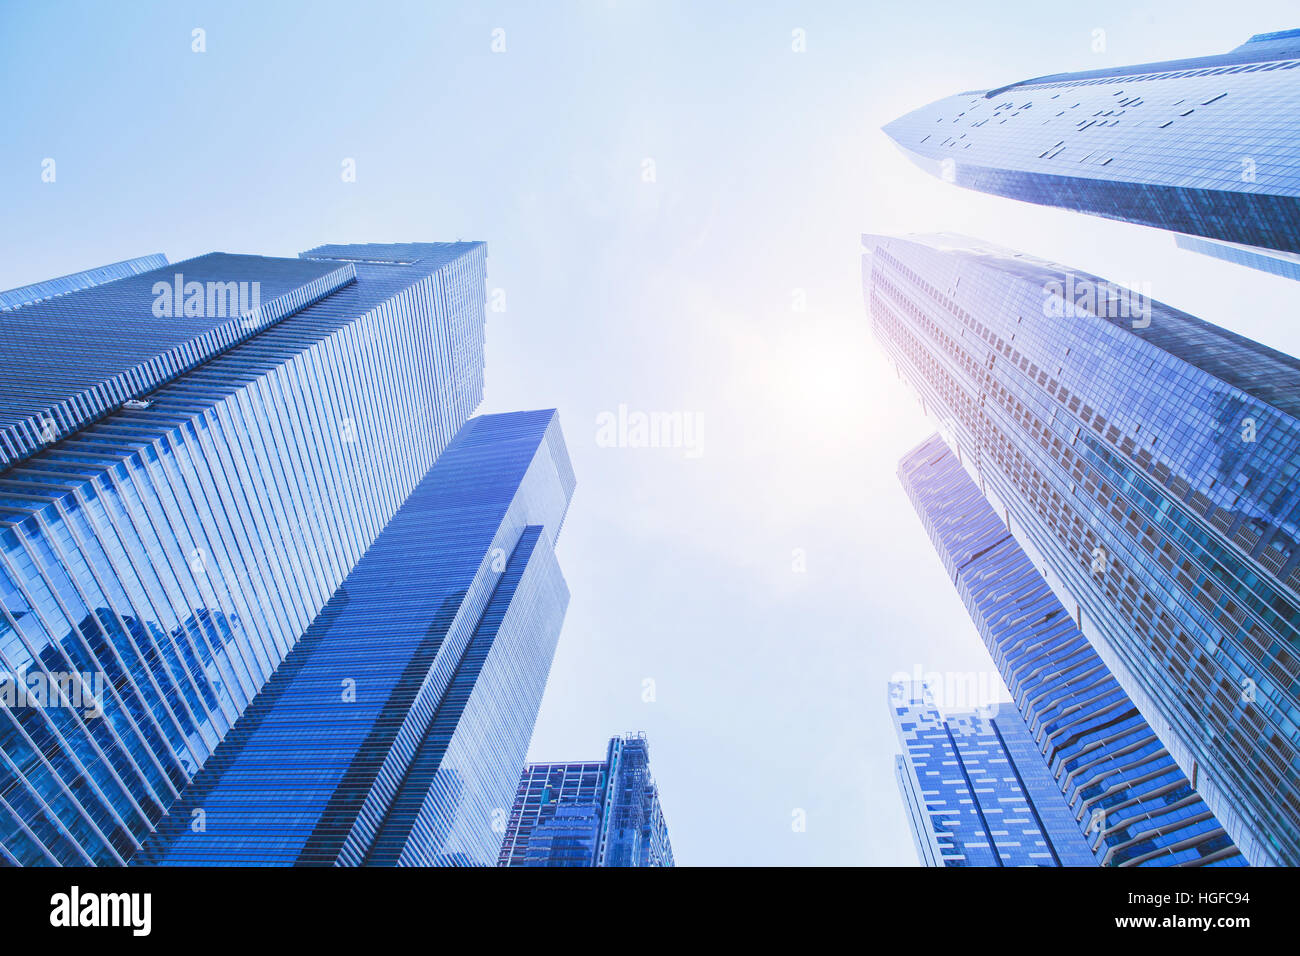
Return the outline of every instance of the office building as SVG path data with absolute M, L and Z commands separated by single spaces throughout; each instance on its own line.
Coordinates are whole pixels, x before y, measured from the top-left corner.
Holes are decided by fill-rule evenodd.
M 482 416 L 470 419 L 408 497 L 136 858 L 161 865 L 493 865 L 501 847 L 500 813 L 515 793 L 569 598 L 553 552 L 575 484 L 555 412 L 545 411 Z
M 1055 790 L 1018 714 L 990 707 L 984 712 L 941 714 L 928 684 L 900 680 L 889 685 L 889 705 L 903 751 L 896 760 L 896 776 L 922 865 L 947 867 L 1054 866 L 1090 867 L 1096 864 L 1081 832 L 1067 812 L 1059 790 Z
M 1300 361 L 1100 278 L 956 236 L 907 237 L 865 237 L 864 284 L 873 331 L 984 496 L 1246 859 L 1253 865 L 1300 863 L 1300 657 L 1300 546 L 1300 420 Z
M 657 786 L 649 770 L 649 748 L 644 733 L 612 737 L 604 761 L 571 763 L 534 763 L 523 768 L 499 857 L 499 866 L 674 866 L 673 855 Z
M 883 128 L 907 156 L 927 171 L 959 186 L 1037 204 L 1072 210 L 1185 234 L 1180 246 L 1292 278 L 1300 278 L 1294 255 L 1300 253 L 1300 141 L 1293 121 L 1300 111 L 1300 29 L 1255 36 L 1226 54 L 1048 75 L 949 96 L 897 119 Z
M 1049 771 L 1050 785 L 1069 807 L 1071 821 L 1083 833 L 1100 866 L 1160 866 L 1243 865 L 1244 860 L 1177 765 L 951 451 L 936 434 L 902 458 L 899 477 L 1013 699 L 1013 705 L 1026 726 L 1038 764 Z
M 17 864 L 122 864 L 129 860 L 226 736 L 482 399 L 486 252 L 482 242 L 318 247 L 293 260 L 215 253 L 171 265 L 154 255 L 26 287 L 0 296 L 0 843 L 0 860 Z

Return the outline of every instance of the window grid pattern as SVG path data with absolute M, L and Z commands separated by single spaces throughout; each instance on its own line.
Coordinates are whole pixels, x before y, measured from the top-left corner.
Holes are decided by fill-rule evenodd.
M 118 279 L 165 267 L 168 260 L 161 254 L 151 254 L 39 282 L 0 293 L 0 311 L 14 309 L 67 293 L 91 288 Z
M 148 394 L 147 408 L 121 409 L 0 472 L 0 676 L 103 675 L 103 715 L 95 718 L 68 706 L 31 707 L 0 700 L 0 846 L 12 863 L 118 864 L 127 861 L 232 726 L 481 398 L 485 254 L 481 244 L 437 244 L 432 267 L 345 266 L 357 279 Z M 310 274 L 335 271 L 329 262 L 314 262 Z M 71 305 L 87 292 L 63 295 Z M 299 261 L 282 259 L 296 275 Z
M 1243 858 L 1118 683 L 940 436 L 934 435 L 902 459 L 899 476 L 1015 702 L 1037 760 L 1016 762 L 1042 771 L 1069 807 L 1068 819 L 1089 840 L 1100 866 L 1245 865 Z
M 213 253 L 183 262 L 111 281 L 0 313 L 0 466 L 8 465 L 133 400 L 356 279 L 353 265 Z M 183 289 L 197 283 L 204 291 L 196 298 L 172 294 L 177 283 Z M 159 315 L 157 286 L 165 290 L 169 306 Z
M 1231 53 L 1147 69 L 1135 68 L 1042 78 L 994 90 L 958 94 L 925 106 L 886 125 L 885 130 L 918 165 L 959 185 L 997 195 L 1210 238 L 1300 253 L 1300 141 L 1294 136 L 1294 119 L 1300 110 L 1300 33 L 1278 39 L 1248 42 Z
M 575 486 L 561 437 L 555 411 L 482 416 L 468 422 L 387 524 L 245 715 L 216 751 L 138 857 L 138 862 L 176 865 L 492 865 L 497 860 L 503 835 L 499 822 L 516 788 L 569 597 L 553 553 L 554 537 Z
M 1300 422 L 1257 396 L 1272 393 L 1265 374 L 1290 375 L 1296 361 L 1236 336 L 1206 334 L 1207 324 L 1154 302 L 1150 328 L 1139 329 L 1080 310 L 1064 318 L 1047 318 L 1043 289 L 1070 274 L 1063 268 L 952 237 L 868 238 L 863 277 L 874 331 L 995 505 L 1104 660 L 1250 863 L 1300 861 L 1300 733 L 1296 535 Z M 1227 367 L 1235 350 L 1249 390 L 1225 381 Z M 1176 354 L 1156 345 L 1157 340 L 1182 342 Z
M 643 733 L 610 738 L 604 761 L 584 763 L 538 763 L 527 765 L 519 779 L 497 865 L 538 867 L 559 866 L 674 866 L 674 858 L 657 786 L 650 772 L 648 743 Z
M 923 865 L 953 867 L 1051 866 L 1091 866 L 1095 863 L 1078 828 L 1069 819 L 1060 793 L 1049 786 L 1019 716 L 978 713 L 940 714 L 928 685 L 914 682 L 896 682 L 889 684 L 889 706 L 903 750 L 896 774 Z

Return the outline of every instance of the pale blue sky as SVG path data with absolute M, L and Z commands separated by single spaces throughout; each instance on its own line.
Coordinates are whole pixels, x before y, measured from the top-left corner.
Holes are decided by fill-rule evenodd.
M 1294 3 L 879 3 L 599 2 L 560 3 L 6 3 L 0 7 L 0 76 L 6 99 L 0 181 L 4 234 L 0 289 L 156 250 L 175 260 L 212 250 L 288 255 L 323 242 L 486 239 L 490 286 L 505 290 L 506 312 L 489 314 L 486 411 L 558 406 L 579 482 L 559 553 L 573 596 L 533 743 L 535 759 L 597 759 L 612 732 L 646 730 L 677 858 L 684 864 L 915 864 L 891 770 L 896 749 L 884 683 L 899 670 L 992 672 L 992 666 L 894 476 L 898 458 L 932 431 L 869 337 L 860 290 L 859 233 L 948 230 L 968 233 L 1119 280 L 1148 282 L 1155 297 L 1292 353 L 1300 353 L 1300 285 L 1180 251 L 1164 233 L 964 192 L 913 169 L 878 129 L 891 118 L 949 93 L 1045 73 L 1222 52 L 1261 32 L 1300 26 Z M 598 446 L 596 417 L 619 408 L 700 415 L 703 452 Z M 191 53 L 192 28 L 206 29 L 207 53 Z M 356 159 L 357 182 L 341 181 L 343 159 Z M 56 182 L 40 181 L 44 158 L 56 159 Z M 792 52 L 792 30 L 806 31 L 806 53 Z M 490 50 L 495 28 L 505 30 L 505 53 Z M 1106 30 L 1106 52 L 1092 51 L 1095 28 Z M 806 831 L 791 829 L 793 810 L 806 810 Z M 806 572 L 793 571 L 795 548 L 806 554 Z

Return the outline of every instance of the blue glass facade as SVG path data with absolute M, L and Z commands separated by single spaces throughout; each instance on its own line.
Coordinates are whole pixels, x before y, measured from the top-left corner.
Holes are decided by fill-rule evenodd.
M 492 865 L 503 839 L 498 823 L 516 788 L 569 597 L 552 551 L 575 484 L 554 411 L 478 416 L 467 423 L 389 522 L 136 859 L 166 865 Z
M 970 713 L 941 715 L 928 686 L 912 682 L 896 682 L 889 685 L 890 708 L 903 751 L 896 764 L 897 778 L 922 865 L 954 867 L 975 866 L 1093 866 L 1096 861 L 1067 812 L 1060 791 L 1054 788 L 1019 716 Z
M 1300 110 L 1300 29 L 1258 36 L 1224 55 L 1032 78 L 994 89 L 961 93 L 925 106 L 887 125 L 884 130 L 919 166 L 958 185 L 997 195 L 1239 244 L 1300 253 L 1300 143 L 1293 120 Z
M 1012 695 L 1016 707 L 1026 726 L 1030 755 L 1014 760 L 1025 774 L 1044 775 L 1044 786 L 1064 795 L 1069 822 L 1082 832 L 1102 866 L 1243 865 L 1245 861 L 1159 740 L 948 447 L 937 434 L 902 458 L 899 477 Z
M 1300 254 L 1265 249 L 1258 247 L 1207 239 L 1201 237 L 1179 234 L 1174 238 L 1178 247 L 1238 265 L 1242 265 L 1285 278 L 1300 281 Z
M 91 288 L 118 279 L 165 267 L 168 260 L 161 254 L 152 254 L 102 266 L 6 291 L 0 293 L 0 311 L 9 310 L 75 291 Z
M 562 804 L 555 807 L 551 814 L 534 826 L 521 865 L 530 867 L 593 867 L 599 845 L 601 817 L 597 804 Z
M 521 775 L 498 860 L 498 866 L 674 866 L 674 859 L 657 787 L 649 769 L 648 743 L 642 733 L 611 738 L 604 761 L 580 763 L 537 763 L 526 766 Z
M 991 504 L 1249 863 L 1300 863 L 1300 527 L 1300 362 L 1157 302 L 1139 303 L 1124 289 L 1057 265 L 955 236 L 907 238 L 865 237 L 864 284 L 873 331 Z M 1092 289 L 1063 302 L 1062 289 Z
M 322 247 L 292 261 L 216 254 L 154 271 L 142 260 L 119 277 L 89 273 L 11 297 L 18 305 L 0 313 L 4 360 L 45 376 L 38 399 L 18 387 L 26 378 L 2 377 L 8 464 L 0 474 L 0 860 L 11 863 L 119 864 L 127 861 L 217 747 L 482 398 L 485 247 L 480 243 L 401 246 L 401 260 L 384 262 L 386 246 Z M 173 322 L 152 316 L 154 282 L 170 282 L 177 271 L 194 280 L 261 283 L 259 310 Z M 101 709 L 46 705 L 14 692 L 24 685 L 99 690 Z M 27 423 L 45 416 L 59 420 L 53 431 L 33 435 Z
M 604 796 L 608 786 L 609 764 L 604 761 L 573 763 L 536 763 L 525 766 L 519 781 L 498 860 L 498 866 L 533 866 L 570 865 L 594 866 L 600 838 L 600 827 L 604 806 Z M 558 857 L 553 857 L 550 841 L 539 832 L 563 809 L 565 819 L 557 822 L 565 845 Z M 581 864 L 571 862 L 576 855 L 581 857 Z
M 944 867 L 943 851 L 930 818 L 927 803 L 918 777 L 908 757 L 898 753 L 895 758 L 895 775 L 910 829 L 921 865 L 927 867 Z
M 30 454 L 219 354 L 296 311 L 357 280 L 351 263 L 311 259 L 292 260 L 215 253 L 56 295 L 0 313 L 0 467 Z M 55 281 L 72 288 L 78 277 Z

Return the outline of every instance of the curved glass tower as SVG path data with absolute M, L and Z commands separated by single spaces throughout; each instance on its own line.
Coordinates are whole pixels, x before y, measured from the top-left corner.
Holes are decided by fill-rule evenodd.
M 1294 129 L 1300 110 L 1300 29 L 1256 36 L 1223 55 L 1035 77 L 992 89 L 959 93 L 916 110 L 888 124 L 883 130 L 922 168 L 960 186 L 1041 205 L 1054 206 L 1218 241 L 1293 254 L 1300 253 L 1300 139 Z M 1186 247 L 1300 279 L 1295 258 L 1201 242 Z

